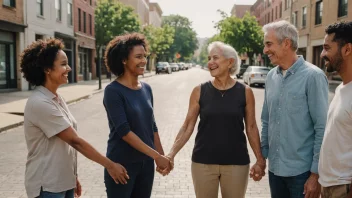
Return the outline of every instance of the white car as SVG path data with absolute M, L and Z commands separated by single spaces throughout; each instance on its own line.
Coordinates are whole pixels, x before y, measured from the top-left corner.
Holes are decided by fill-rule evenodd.
M 267 74 L 270 70 L 269 68 L 261 66 L 249 66 L 246 70 L 243 75 L 243 81 L 250 86 L 252 86 L 256 84 L 259 85 L 265 85 L 265 81 Z

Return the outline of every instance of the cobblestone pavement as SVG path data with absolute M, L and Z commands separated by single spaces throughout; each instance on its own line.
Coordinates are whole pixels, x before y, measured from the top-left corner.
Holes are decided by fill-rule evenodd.
M 175 72 L 169 75 L 167 74 L 157 75 L 150 78 L 141 79 L 151 85 L 154 93 L 154 99 L 155 115 L 164 149 L 166 153 L 169 151 L 177 133 L 183 122 L 187 112 L 190 93 L 195 86 L 201 83 L 211 79 L 209 72 L 196 68 L 185 71 Z M 24 186 L 24 175 L 27 150 L 23 133 L 23 127 L 19 127 L 0 133 L 0 198 L 10 198 L 26 197 Z M 70 105 L 70 109 L 78 122 L 78 131 L 80 135 L 98 149 L 101 153 L 105 153 L 106 149 L 106 143 L 109 131 L 105 112 L 102 102 L 103 93 L 100 93 L 89 99 Z M 175 170 L 165 177 L 156 174 L 152 197 L 155 198 L 186 198 L 195 197 L 193 187 L 190 168 L 191 166 L 191 155 L 194 144 L 195 131 L 190 140 L 175 158 Z M 78 168 L 79 178 L 83 187 L 83 198 L 99 198 L 106 197 L 103 179 L 103 168 L 80 155 Z M 248 185 L 246 197 L 250 198 L 261 197 L 270 197 L 268 182 L 268 176 L 258 183 L 250 180 Z M 260 119 L 261 107 L 263 103 L 263 97 L 264 89 L 260 88 L 253 88 L 256 99 L 256 112 L 258 125 L 260 129 Z M 249 148 L 252 162 L 256 162 L 252 150 Z

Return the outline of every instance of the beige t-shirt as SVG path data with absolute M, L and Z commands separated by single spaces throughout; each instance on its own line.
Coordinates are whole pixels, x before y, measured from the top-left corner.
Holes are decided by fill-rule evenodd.
M 350 184 L 352 179 L 352 82 L 345 85 L 342 84 L 337 87 L 335 91 L 335 95 L 331 103 L 329 108 L 327 121 L 324 138 L 321 147 L 319 165 L 319 183 L 324 187 L 347 184 Z
M 75 188 L 76 184 L 77 154 L 76 150 L 68 144 L 60 139 L 56 135 L 71 126 L 77 130 L 76 122 L 63 99 L 59 95 L 58 97 L 43 86 L 38 86 L 34 92 L 29 98 L 26 105 L 24 113 L 24 130 L 28 151 L 25 175 L 25 185 L 28 198 L 39 197 L 41 188 L 45 191 L 52 192 L 63 192 Z

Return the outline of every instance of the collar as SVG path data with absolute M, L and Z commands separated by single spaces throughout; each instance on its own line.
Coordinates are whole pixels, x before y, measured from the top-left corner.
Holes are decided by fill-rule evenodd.
M 296 61 L 287 71 L 287 73 L 289 73 L 293 75 L 294 74 L 295 74 L 298 69 L 305 61 L 303 57 L 304 56 L 298 55 L 298 59 Z M 277 71 L 276 69 L 277 74 L 282 73 L 283 70 L 278 66 Z
M 36 89 L 42 93 L 47 97 L 51 99 L 54 99 L 58 97 L 46 88 L 47 87 L 41 86 L 37 86 L 37 87 Z

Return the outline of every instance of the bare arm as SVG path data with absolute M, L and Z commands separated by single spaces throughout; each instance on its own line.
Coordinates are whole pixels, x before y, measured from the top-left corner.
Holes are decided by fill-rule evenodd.
M 199 104 L 200 92 L 200 85 L 196 87 L 195 87 L 192 92 L 190 97 L 189 106 L 188 112 L 185 120 L 184 123 L 179 131 L 179 132 L 172 147 L 168 156 L 173 159 L 175 156 L 183 147 L 187 142 L 191 136 L 193 132 L 199 113 L 200 108 Z
M 256 157 L 258 163 L 263 164 L 265 164 L 265 160 L 263 156 L 262 156 L 260 140 L 258 127 L 257 127 L 255 115 L 255 100 L 253 92 L 251 88 L 247 86 L 246 87 L 246 98 L 245 117 L 246 133 L 251 147 L 253 150 Z
M 158 153 L 162 155 L 164 155 L 164 152 L 161 142 L 159 135 L 159 134 L 158 132 L 154 132 L 154 142 L 155 148 Z
M 57 134 L 56 136 L 70 145 L 83 155 L 89 159 L 101 165 L 106 168 L 111 176 L 115 181 L 116 183 L 120 182 L 125 184 L 127 183 L 126 179 L 129 179 L 126 169 L 122 166 L 111 161 L 111 160 L 104 156 L 99 153 L 96 149 L 83 139 L 77 135 L 77 134 L 74 128 L 70 127 L 68 127 L 68 128 Z

